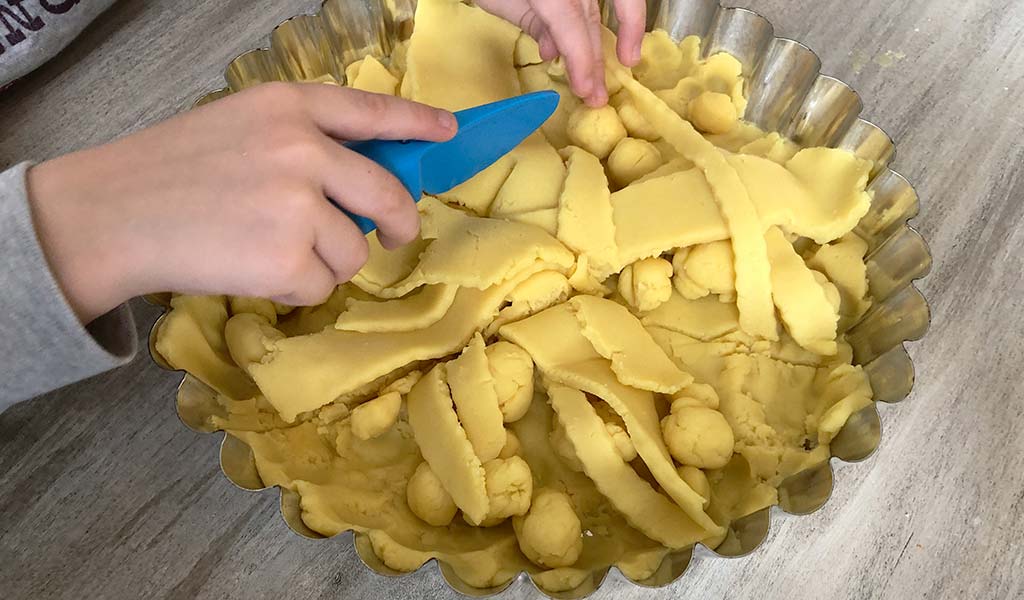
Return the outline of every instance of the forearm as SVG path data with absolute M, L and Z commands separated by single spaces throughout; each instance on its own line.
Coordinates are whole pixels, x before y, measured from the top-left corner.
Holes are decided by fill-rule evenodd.
M 95 320 L 86 328 L 69 304 L 51 269 L 38 240 L 27 196 L 26 174 L 29 164 L 22 164 L 0 174 L 0 253 L 4 257 L 0 267 L 0 356 L 4 357 L 4 372 L 0 382 L 0 412 L 14 403 L 124 364 L 131 358 L 137 347 L 135 330 L 128 307 L 123 306 Z

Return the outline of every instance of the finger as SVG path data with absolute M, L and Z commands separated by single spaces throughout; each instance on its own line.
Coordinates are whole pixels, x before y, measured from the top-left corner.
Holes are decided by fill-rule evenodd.
M 362 268 L 368 258 L 369 248 L 366 238 L 360 229 L 343 213 L 328 202 L 324 202 L 320 214 L 316 216 L 315 229 L 315 251 L 333 274 L 335 284 L 347 282 Z
M 539 39 L 540 57 L 545 61 L 550 61 L 555 59 L 558 55 L 558 50 L 553 39 L 549 33 L 545 31 Z
M 378 226 L 377 235 L 384 248 L 393 249 L 412 241 L 419 232 L 419 215 L 414 202 L 409 193 L 396 177 L 375 162 L 360 155 L 325 137 L 326 153 L 329 162 L 321 168 L 323 193 L 348 211 L 371 219 Z
M 271 298 L 273 301 L 293 306 L 315 306 L 323 303 L 330 295 L 336 286 L 336 280 L 334 272 L 326 265 L 316 252 L 309 251 L 308 261 L 296 272 L 294 288 L 289 293 Z
M 304 105 L 320 129 L 334 138 L 348 140 L 387 139 L 397 140 L 412 139 L 435 141 L 447 141 L 457 132 L 457 124 L 452 113 L 422 104 L 391 96 L 335 86 L 315 84 L 297 84 L 303 95 Z
M 641 55 L 641 46 L 646 26 L 646 17 L 647 5 L 645 0 L 616 0 L 614 4 L 616 15 L 619 25 L 618 30 L 617 53 L 620 61 L 623 65 L 632 67 L 639 63 Z
M 594 91 L 595 83 L 595 57 L 590 37 L 589 24 L 581 2 L 566 2 L 562 0 L 534 0 L 533 5 L 534 9 L 543 21 L 559 52 L 565 59 L 571 87 L 574 93 L 581 98 L 589 98 Z
M 476 5 L 482 9 L 511 23 L 515 24 L 528 33 L 533 37 L 533 32 L 529 31 L 525 23 L 527 14 L 531 11 L 528 0 L 477 0 Z
M 584 2 L 584 11 L 588 25 L 588 29 L 591 46 L 594 57 L 594 72 L 595 84 L 592 93 L 588 99 L 587 104 L 594 107 L 600 107 L 607 104 L 608 98 L 605 76 L 605 69 L 602 36 L 602 25 L 599 6 L 596 1 Z

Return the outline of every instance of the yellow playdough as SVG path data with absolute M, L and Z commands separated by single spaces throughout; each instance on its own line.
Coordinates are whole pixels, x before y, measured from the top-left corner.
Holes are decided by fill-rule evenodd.
M 873 200 L 866 188 L 873 165 L 844 150 L 805 147 L 744 121 L 746 82 L 740 62 L 723 52 L 703 59 L 698 37 L 675 41 L 664 30 L 645 34 L 639 66 L 629 70 L 616 60 L 614 33 L 601 31 L 611 105 L 593 110 L 572 94 L 563 60 L 542 62 L 538 46 L 516 27 L 458 0 L 418 0 L 412 39 L 397 44 L 391 56 L 367 56 L 345 69 L 349 86 L 457 110 L 544 88 L 559 92 L 561 105 L 542 129 L 489 168 L 451 191 L 420 200 L 421 234 L 413 243 L 389 252 L 370 234 L 369 260 L 358 274 L 318 306 L 288 308 L 259 298 L 175 295 L 156 332 L 154 348 L 161 360 L 199 380 L 183 387 L 180 412 L 203 429 L 222 429 L 249 446 L 260 481 L 283 489 L 306 528 L 327 536 L 355 530 L 361 551 L 374 553 L 387 568 L 410 572 L 434 557 L 469 585 L 484 590 L 505 585 L 523 570 L 550 595 L 571 590 L 613 564 L 635 581 L 665 569 L 668 552 L 698 543 L 730 553 L 746 549 L 729 524 L 778 502 L 778 487 L 787 477 L 828 460 L 832 441 L 851 417 L 872 404 L 868 373 L 856 363 L 845 334 L 871 307 L 865 241 L 852 232 Z
M 618 143 L 627 137 L 627 132 L 614 107 L 607 105 L 600 108 L 593 108 L 586 106 L 580 106 L 570 115 L 567 125 L 567 131 L 570 142 L 580 147 L 601 159 L 607 158 Z
M 814 271 L 807 266 L 778 228 L 772 227 L 766 235 L 771 265 L 773 295 L 782 320 L 790 334 L 803 347 L 822 355 L 834 355 L 837 351 L 835 339 L 839 313 L 838 292 L 834 286 Z
M 372 332 L 384 332 L 413 331 L 427 327 L 442 319 L 454 302 L 458 287 L 450 284 L 437 284 L 426 286 L 404 298 L 382 302 L 351 299 L 347 300 L 347 309 L 339 315 L 335 327 L 339 330 L 367 333 Z
M 569 496 L 564 492 L 554 489 L 546 488 L 536 492 L 527 515 L 516 517 L 513 521 L 519 546 L 527 557 L 536 564 L 547 567 L 565 567 L 573 565 L 578 560 L 583 548 L 582 537 L 582 527 Z
M 689 114 L 695 128 L 704 133 L 717 134 L 727 134 L 736 127 L 738 120 L 736 109 L 730 96 L 722 93 L 705 91 L 691 101 L 689 107 Z
M 353 434 L 361 440 L 367 440 L 380 436 L 394 425 L 398 417 L 402 399 L 398 392 L 389 392 L 377 398 L 361 404 L 353 409 L 350 417 Z
M 534 367 L 533 360 L 527 352 L 514 344 L 502 340 L 488 346 L 485 350 L 499 407 L 505 423 L 516 422 L 524 416 L 533 400 L 534 385 L 533 380 Z
M 376 93 L 396 96 L 399 80 L 378 60 L 371 55 L 358 62 L 358 69 L 346 69 L 346 76 L 351 87 L 361 90 Z
M 632 307 L 641 312 L 647 312 L 655 309 L 670 298 L 672 290 L 673 265 L 664 259 L 652 257 L 640 260 L 628 266 L 620 273 L 618 281 L 618 291 L 625 301 Z
M 609 300 L 586 296 L 578 296 L 569 301 L 569 307 L 579 323 L 581 333 L 601 356 L 610 361 L 612 370 L 623 384 L 655 392 L 670 394 L 689 384 L 693 380 L 690 376 L 676 368 L 660 350 L 636 318 L 621 306 Z
M 484 521 L 489 509 L 489 502 L 482 463 L 461 424 L 452 405 L 452 397 L 445 379 L 446 370 L 442 364 L 429 371 L 413 388 L 408 397 L 408 418 L 416 437 L 416 441 L 425 459 L 455 503 L 466 515 L 470 522 L 478 523 Z
M 676 115 L 649 90 L 634 80 L 619 74 L 623 85 L 632 95 L 642 114 L 661 131 L 663 136 L 684 157 L 694 162 L 704 174 L 719 205 L 731 237 L 736 263 L 736 286 L 741 325 L 747 332 L 772 340 L 777 339 L 776 322 L 771 297 L 771 286 L 765 242 L 761 235 L 762 227 L 758 214 L 742 181 L 717 148 L 702 138 L 690 124 Z
M 618 454 L 613 440 L 604 427 L 603 423 L 582 392 L 558 385 L 551 385 L 548 390 L 550 401 L 586 473 L 615 507 L 638 529 L 651 538 L 671 548 L 685 547 L 705 537 L 707 532 L 694 524 L 682 510 L 666 497 L 658 493 L 631 468 Z
M 622 418 L 637 451 L 659 483 L 697 523 L 711 530 L 718 529 L 697 506 L 699 497 L 679 478 L 672 465 L 667 448 L 662 439 L 652 392 L 620 383 L 610 360 L 603 357 L 583 333 L 584 326 L 571 306 L 567 304 L 554 307 L 520 322 L 503 327 L 499 333 L 528 351 L 543 374 L 554 382 L 588 392 L 607 402 Z M 631 360 L 619 362 L 619 370 L 627 380 L 646 380 L 649 374 L 661 370 L 663 363 L 654 352 L 648 351 L 646 341 L 640 336 L 627 334 L 628 343 L 644 350 L 652 364 L 640 366 L 638 372 L 632 374 L 628 369 L 637 363 Z M 591 331 L 592 337 L 602 343 L 603 349 L 613 356 L 618 344 L 603 338 L 617 330 L 613 329 L 606 332 Z M 687 374 L 673 368 L 664 368 L 674 381 L 666 387 L 682 387 L 691 381 Z M 611 313 L 616 316 L 612 323 L 632 329 L 619 313 Z M 589 311 L 584 318 L 595 312 L 612 312 L 604 305 L 597 305 L 598 311 Z M 608 302 L 587 296 L 578 296 L 575 300 L 585 299 Z M 635 319 L 619 306 L 627 319 Z
M 431 525 L 440 527 L 447 526 L 453 519 L 458 509 L 448 492 L 444 489 L 443 484 L 427 463 L 423 462 L 417 468 L 409 480 L 407 488 L 407 499 L 410 509 L 420 518 Z
M 503 417 L 490 368 L 483 338 L 478 332 L 458 358 L 447 363 L 447 379 L 459 419 L 480 461 L 485 463 L 497 457 L 506 441 Z
M 609 189 L 603 168 L 597 157 L 579 148 L 570 148 L 564 153 L 567 157 L 568 170 L 559 202 L 557 238 L 581 257 L 586 257 L 589 274 L 599 282 L 614 273 L 618 258 L 616 235 Z
M 653 144 L 646 140 L 627 137 L 618 142 L 607 159 L 610 179 L 619 187 L 624 187 L 652 172 L 663 164 L 661 153 Z

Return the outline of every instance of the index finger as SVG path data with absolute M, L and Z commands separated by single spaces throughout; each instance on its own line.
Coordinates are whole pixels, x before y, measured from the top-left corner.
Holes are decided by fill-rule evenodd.
M 604 88 L 603 67 L 600 54 L 593 45 L 591 29 L 593 24 L 583 2 L 567 2 L 560 0 L 536 0 L 533 4 L 536 12 L 544 22 L 560 53 L 565 59 L 572 89 L 577 96 L 588 100 L 600 95 Z
M 617 45 L 617 53 L 620 61 L 623 65 L 631 67 L 639 63 L 641 56 L 641 46 L 646 26 L 646 17 L 647 5 L 645 0 L 615 0 L 614 7 L 619 26 L 617 33 L 618 38 Z
M 356 141 L 374 139 L 398 140 L 411 139 L 434 141 L 447 141 L 457 132 L 457 122 L 451 112 L 397 97 L 319 83 L 297 84 L 302 96 L 302 103 L 318 127 L 326 134 L 337 139 Z

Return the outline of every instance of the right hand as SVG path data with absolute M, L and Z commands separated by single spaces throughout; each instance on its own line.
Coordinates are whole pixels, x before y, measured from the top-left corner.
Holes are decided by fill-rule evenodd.
M 608 100 L 605 77 L 600 5 L 597 0 L 476 0 L 478 6 L 520 27 L 538 42 L 541 58 L 546 61 L 562 55 L 565 59 L 573 92 L 591 107 L 602 107 Z M 647 5 L 645 0 L 615 0 L 614 9 L 619 22 L 616 53 L 620 62 L 627 67 L 635 66 L 641 59 L 641 46 L 645 30 Z
M 292 305 L 314 305 L 324 300 L 338 283 L 349 280 L 367 260 L 367 240 L 353 222 L 326 199 L 331 198 L 350 212 L 371 218 L 377 225 L 381 245 L 391 249 L 411 241 L 418 235 L 419 217 L 414 203 L 400 182 L 379 165 L 343 147 L 338 140 L 391 139 L 448 140 L 458 127 L 451 113 L 401 99 L 329 85 L 272 83 L 258 86 L 188 112 L 114 142 L 47 161 L 28 171 L 29 195 L 39 239 L 56 278 L 82 322 L 87 323 L 134 296 L 160 291 L 264 297 Z

